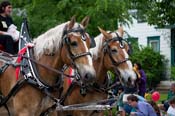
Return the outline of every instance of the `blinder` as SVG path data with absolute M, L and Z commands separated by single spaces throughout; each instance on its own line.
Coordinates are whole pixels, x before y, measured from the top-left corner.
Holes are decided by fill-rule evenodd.
M 110 42 L 106 41 L 103 43 L 103 52 L 106 53 L 109 48 L 108 43 Z
M 125 45 L 127 42 L 128 44 L 129 48 L 127 52 L 130 56 L 131 55 L 133 51 L 132 48 L 131 43 L 128 43 L 129 42 L 128 41 L 123 39 L 123 38 L 118 35 L 118 33 L 116 33 L 118 39 L 117 39 L 120 43 L 120 48 L 122 48 L 122 50 L 125 46 Z
M 123 38 L 118 35 L 119 34 L 115 32 L 115 34 L 118 36 L 116 37 L 117 39 L 120 43 L 120 48 L 124 49 L 123 48 L 125 47 L 124 40 Z
M 63 42 L 67 45 L 71 44 L 70 43 L 70 38 L 66 35 L 72 32 L 80 32 L 80 33 L 82 36 L 82 40 L 85 41 L 86 41 L 86 38 L 84 34 L 85 34 L 85 30 L 80 27 L 76 28 L 78 29 L 72 29 L 68 30 L 64 29 L 63 36 Z
M 73 29 L 67 30 L 65 29 L 63 33 L 63 38 L 64 44 L 65 42 L 68 46 L 70 43 L 70 38 L 67 37 L 67 33 L 68 34 L 72 32 L 78 32 L 82 35 L 81 39 L 84 41 L 86 41 L 85 30 L 79 26 L 77 29 Z M 93 37 L 90 37 L 90 48 L 94 48 L 96 45 L 95 41 Z
M 66 36 L 64 39 L 64 43 L 68 45 L 70 44 L 70 38 Z
M 133 52 L 133 51 L 131 43 L 128 43 L 129 48 L 127 52 L 130 56 Z
M 96 45 L 96 41 L 95 43 L 94 37 L 90 37 L 90 48 L 94 48 Z
M 79 26 L 78 28 L 74 29 L 66 30 L 65 28 L 63 32 L 63 37 L 65 36 L 66 39 L 67 38 L 67 34 L 71 33 L 72 32 L 77 32 L 75 33 L 79 32 L 82 36 L 82 40 L 85 41 L 86 41 L 85 30 Z M 63 39 L 64 39 L 64 38 L 63 38 Z

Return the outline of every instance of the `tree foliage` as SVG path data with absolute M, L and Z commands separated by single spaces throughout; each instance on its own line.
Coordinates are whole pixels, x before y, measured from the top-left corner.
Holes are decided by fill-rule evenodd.
M 148 22 L 150 24 L 156 25 L 159 27 L 164 27 L 168 25 L 174 25 L 175 23 L 175 11 L 174 13 L 175 5 L 175 0 L 94 0 L 39 0 L 11 0 L 12 3 L 15 8 L 19 8 L 22 10 L 26 9 L 27 18 L 28 18 L 30 24 L 31 30 L 33 36 L 37 36 L 43 32 L 56 25 L 69 20 L 73 15 L 77 16 L 77 19 L 80 21 L 83 17 L 87 16 L 87 15 L 91 17 L 90 24 L 88 28 L 88 32 L 89 31 L 91 35 L 96 36 L 99 32 L 97 28 L 97 26 L 99 26 L 105 29 L 114 30 L 117 28 L 118 21 L 124 24 L 126 24 L 131 21 L 131 17 L 129 13 L 128 12 L 129 9 L 137 9 L 137 17 L 136 17 Z M 19 17 L 15 17 L 15 20 L 19 26 L 21 16 Z
M 116 30 L 118 26 L 117 27 L 118 22 L 125 24 L 132 20 L 128 12 L 128 7 L 129 9 L 130 3 L 126 0 L 95 0 L 97 1 L 91 0 L 40 0 L 11 0 L 14 7 L 16 8 L 20 8 L 20 10 L 26 10 L 26 13 L 29 24 L 30 30 L 32 34 L 33 38 L 34 36 L 36 37 L 50 28 L 54 27 L 54 26 L 67 21 L 70 20 L 71 17 L 75 15 L 78 21 L 81 21 L 83 17 L 88 16 L 90 16 L 90 23 L 87 29 L 87 31 L 93 36 L 97 36 L 95 35 L 99 34 L 98 26 L 108 30 Z M 14 20 L 19 23 L 19 16 Z
M 175 23 L 175 11 L 174 13 L 175 5 L 175 0 L 131 0 L 132 6 L 131 8 L 137 9 L 138 11 L 138 16 L 144 20 L 145 20 L 150 24 L 157 25 L 159 27 L 165 27 L 170 25 L 174 25 Z
M 171 79 L 174 80 L 175 80 L 175 66 L 172 66 L 171 69 Z

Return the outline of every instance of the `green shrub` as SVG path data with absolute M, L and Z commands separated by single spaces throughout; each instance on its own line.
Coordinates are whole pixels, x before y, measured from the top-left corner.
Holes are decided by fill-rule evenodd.
M 156 87 L 156 86 L 160 81 L 161 80 L 165 78 L 165 64 L 167 61 L 166 62 L 165 57 L 158 52 L 153 51 L 153 49 L 149 47 L 141 47 L 141 49 L 139 49 L 133 48 L 133 52 L 131 56 L 131 59 L 133 63 L 136 62 L 138 62 L 142 64 L 142 67 L 145 72 L 147 76 L 147 87 L 151 88 L 152 87 Z
M 174 80 L 175 80 L 175 66 L 172 66 L 171 69 L 171 79 Z

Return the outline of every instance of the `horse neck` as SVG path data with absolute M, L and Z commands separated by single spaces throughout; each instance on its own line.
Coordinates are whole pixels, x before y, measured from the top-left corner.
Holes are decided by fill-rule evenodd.
M 55 54 L 54 56 L 43 55 L 39 61 L 38 59 L 39 63 L 43 64 L 49 68 L 53 68 L 57 70 L 61 70 L 62 66 L 63 68 L 63 63 L 61 58 L 59 54 Z M 52 71 L 46 68 L 41 67 L 43 66 L 37 65 L 37 66 L 39 73 L 40 77 L 41 75 L 41 79 L 42 79 L 46 82 L 51 85 L 56 84 L 54 83 L 58 80 L 56 79 L 59 78 L 59 74 L 55 73 Z
M 97 83 L 101 84 L 104 83 L 105 77 L 107 73 L 107 69 L 104 64 L 103 60 L 104 59 L 100 57 L 93 62 L 94 63 L 94 67 L 96 71 L 97 75 Z

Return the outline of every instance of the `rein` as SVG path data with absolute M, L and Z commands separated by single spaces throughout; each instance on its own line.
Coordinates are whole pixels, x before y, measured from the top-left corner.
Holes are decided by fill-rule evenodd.
M 91 56 L 91 53 L 90 52 L 86 52 L 84 53 L 77 54 L 73 56 L 70 57 L 73 59 L 73 62 L 74 60 L 84 56 L 89 55 Z
M 36 64 L 37 64 L 43 67 L 44 68 L 45 68 L 53 72 L 58 74 L 63 75 L 69 78 L 73 78 L 77 76 L 73 75 L 73 76 L 66 74 L 64 74 L 64 72 L 51 67 L 50 67 L 47 65 L 40 63 L 36 60 L 32 58 L 24 56 L 20 56 L 23 58 L 30 60 Z
M 50 98 L 56 103 L 59 103 L 59 100 L 51 95 L 49 91 L 50 90 L 50 86 L 49 86 L 45 83 L 41 82 L 39 78 L 39 80 L 40 82 L 37 81 L 36 78 L 33 77 L 31 73 L 33 72 L 30 72 L 26 74 L 23 74 L 24 78 L 20 79 L 10 91 L 7 96 L 1 96 L 0 99 L 0 107 L 3 106 L 5 106 L 8 112 L 9 116 L 10 116 L 10 113 L 8 107 L 7 108 L 6 104 L 11 97 L 16 95 L 16 94 L 24 84 L 28 84 L 40 90 L 41 90 L 41 92 L 45 94 Z M 17 55 L 18 56 L 23 58 L 27 60 L 29 60 L 45 68 L 58 74 L 59 74 L 63 75 L 69 78 L 73 78 L 76 76 L 71 76 L 63 73 L 63 72 L 50 67 L 46 65 L 42 64 L 31 58 L 23 55 Z M 8 67 L 8 66 L 12 65 L 14 67 L 25 66 L 24 64 L 18 63 L 14 63 L 10 61 L 8 61 L 3 65 L 4 66 L 0 68 L 3 69 L 1 73 L 7 69 Z M 10 57 L 16 57 L 16 55 L 11 55 L 7 56 Z M 4 58 L 6 55 L 5 53 Z

